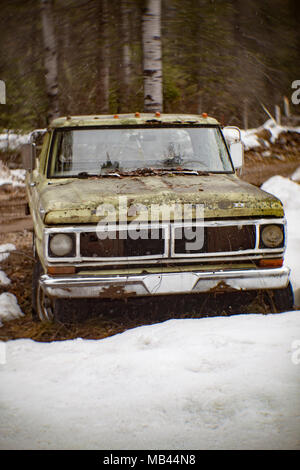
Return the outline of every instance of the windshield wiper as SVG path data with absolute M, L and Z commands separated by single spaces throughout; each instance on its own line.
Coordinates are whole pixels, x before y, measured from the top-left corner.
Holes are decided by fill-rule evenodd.
M 174 173 L 183 174 L 185 174 L 198 175 L 203 173 L 197 170 L 188 169 L 184 168 L 162 168 L 163 171 Z
M 175 155 L 168 158 L 162 161 L 163 166 L 164 165 L 170 166 L 175 165 L 179 165 L 183 163 L 183 160 L 181 156 L 179 155 Z
M 100 171 L 101 173 L 103 169 L 110 169 L 117 170 L 119 167 L 119 162 L 117 161 L 112 162 L 111 160 L 108 152 L 106 152 L 106 162 L 101 165 Z
M 87 173 L 89 172 L 83 171 L 79 173 L 76 175 L 76 176 L 80 178 L 87 178 L 91 176 L 95 176 L 94 175 Z

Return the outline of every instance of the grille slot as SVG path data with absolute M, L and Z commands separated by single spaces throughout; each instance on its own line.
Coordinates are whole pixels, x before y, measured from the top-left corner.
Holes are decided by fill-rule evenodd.
M 187 237 L 185 236 L 185 232 L 183 229 L 181 239 L 176 232 L 182 229 L 180 228 L 175 228 L 174 254 L 179 255 L 177 254 L 207 253 L 212 253 L 231 252 L 247 250 L 255 248 L 256 238 L 256 229 L 254 225 L 244 225 L 239 226 L 228 226 L 208 227 L 204 227 L 203 243 L 198 249 L 196 243 L 194 249 L 187 249 L 188 244 L 191 244 L 191 233 L 187 232 Z
M 157 256 L 161 256 L 165 254 L 165 243 L 164 230 L 160 228 L 156 230 L 154 239 L 150 229 L 141 229 L 139 238 L 137 236 L 137 232 L 128 230 L 116 231 L 103 239 L 99 239 L 96 232 L 82 232 L 80 235 L 80 246 L 81 256 L 85 258 L 111 258 L 134 257 Z

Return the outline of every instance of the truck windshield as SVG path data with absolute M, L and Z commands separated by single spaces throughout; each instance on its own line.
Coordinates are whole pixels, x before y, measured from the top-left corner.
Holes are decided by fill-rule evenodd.
M 131 172 L 137 170 L 149 168 L 156 170 L 177 171 L 186 170 L 204 172 L 233 173 L 233 168 L 226 147 L 219 128 L 215 127 L 165 127 L 155 128 L 107 128 L 75 129 L 59 129 L 55 131 L 48 173 L 48 177 L 71 177 L 95 175 L 99 176 L 107 174 Z

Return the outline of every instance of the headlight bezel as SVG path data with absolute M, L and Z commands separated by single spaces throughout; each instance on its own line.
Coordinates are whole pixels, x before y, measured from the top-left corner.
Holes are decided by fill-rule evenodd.
M 285 246 L 285 226 L 282 224 L 277 224 L 274 223 L 270 224 L 264 224 L 260 226 L 260 239 L 259 248 L 262 249 L 277 249 L 284 248 Z M 276 243 L 275 238 L 272 242 L 272 237 L 270 233 L 269 234 L 269 240 L 266 239 L 268 235 L 266 232 L 268 232 L 272 231 L 276 230 L 278 234 L 278 240 Z
M 49 258 L 57 259 L 64 258 L 62 259 L 69 258 L 74 258 L 76 254 L 76 246 L 75 235 L 74 233 L 66 232 L 56 232 L 52 233 L 49 233 L 47 248 Z M 71 243 L 70 244 L 70 249 L 68 250 L 63 254 L 62 253 L 58 254 L 53 250 L 53 246 L 51 248 L 51 241 L 53 245 L 53 241 L 56 238 L 64 236 L 65 240 L 69 239 Z

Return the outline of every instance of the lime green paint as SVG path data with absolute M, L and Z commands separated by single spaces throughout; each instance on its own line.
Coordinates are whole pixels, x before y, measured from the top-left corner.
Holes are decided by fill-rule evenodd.
M 164 220 L 164 214 L 168 214 L 168 220 L 180 220 L 180 216 L 169 209 L 177 204 L 182 207 L 186 204 L 194 206 L 203 205 L 205 219 L 279 217 L 284 216 L 282 203 L 273 196 L 241 180 L 235 174 L 210 174 L 202 176 L 198 175 L 171 174 L 144 176 L 126 176 L 119 178 L 111 176 L 83 179 L 74 178 L 54 179 L 47 179 L 46 172 L 52 135 L 55 128 L 84 126 L 143 125 L 153 120 L 153 126 L 163 123 L 188 123 L 218 125 L 216 119 L 194 115 L 185 115 L 163 114 L 159 116 L 141 113 L 138 118 L 133 114 L 115 116 L 83 116 L 61 117 L 52 122 L 44 139 L 44 144 L 38 159 L 38 165 L 32 173 L 28 173 L 26 179 L 27 194 L 34 225 L 37 249 L 41 260 L 43 260 L 43 227 L 48 226 L 95 224 L 101 219 L 97 210 L 102 204 L 108 204 L 114 209 L 117 220 L 133 221 L 137 215 L 139 220 L 149 220 L 151 214 L 150 209 L 154 204 L 161 212 L 159 220 Z M 124 214 L 119 211 L 121 201 L 126 200 L 126 206 L 129 210 L 124 220 Z M 145 212 L 139 212 L 140 204 L 144 207 Z

